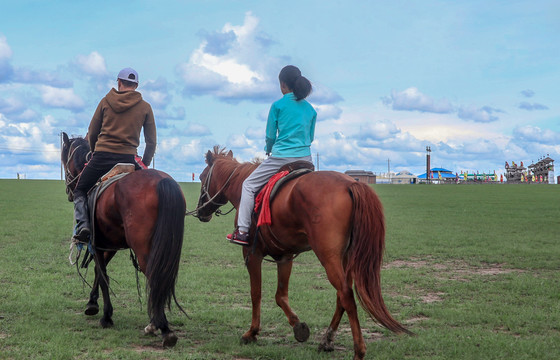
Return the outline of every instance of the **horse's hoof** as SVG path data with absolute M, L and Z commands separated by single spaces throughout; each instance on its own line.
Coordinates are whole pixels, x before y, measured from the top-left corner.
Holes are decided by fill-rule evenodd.
M 293 328 L 295 339 L 299 342 L 303 342 L 307 341 L 310 335 L 310 331 L 308 325 L 304 322 L 298 322 Z
M 176 344 L 178 339 L 176 335 L 172 331 L 162 336 L 163 340 L 162 343 L 163 347 L 174 347 Z
M 323 342 L 319 344 L 318 352 L 330 352 L 334 351 L 334 344 L 333 342 L 327 343 L 328 342 Z
M 240 342 L 242 345 L 246 345 L 251 343 L 255 343 L 257 340 L 257 338 L 255 337 L 242 337 L 240 341 Z
M 95 315 L 99 312 L 99 308 L 98 304 L 90 303 L 88 303 L 85 310 L 85 314 L 89 316 L 91 316 Z
M 150 324 L 145 327 L 144 332 L 145 335 L 156 335 L 157 329 L 151 322 Z
M 113 319 L 108 319 L 102 318 L 100 321 L 102 328 L 108 328 L 113 326 L 114 324 L 112 320 Z

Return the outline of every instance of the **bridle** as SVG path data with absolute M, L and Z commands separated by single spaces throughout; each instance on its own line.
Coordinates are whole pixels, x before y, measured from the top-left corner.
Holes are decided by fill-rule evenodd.
M 227 215 L 236 208 L 234 207 L 225 213 L 221 212 L 220 207 L 228 203 L 228 201 L 221 203 L 214 200 L 221 195 L 224 189 L 228 186 L 231 179 L 238 168 L 234 168 L 234 169 L 220 189 L 215 195 L 211 196 L 208 190 L 211 183 L 211 179 L 213 172 L 215 164 L 213 164 L 210 168 L 204 184 L 202 184 L 201 191 L 200 200 L 203 196 L 209 199 L 203 204 L 199 206 L 194 210 L 186 213 L 186 215 L 191 215 L 195 217 L 199 217 L 198 212 L 209 205 L 217 205 L 217 209 L 213 212 L 216 216 L 223 215 Z
M 69 165 L 73 159 L 75 153 L 79 148 L 83 146 L 83 143 L 73 148 L 70 144 L 71 151 L 68 156 L 64 167 L 65 169 L 65 177 L 66 191 L 67 195 L 71 195 L 73 199 L 74 194 L 74 190 L 76 186 L 81 173 L 81 171 L 74 175 L 71 173 Z

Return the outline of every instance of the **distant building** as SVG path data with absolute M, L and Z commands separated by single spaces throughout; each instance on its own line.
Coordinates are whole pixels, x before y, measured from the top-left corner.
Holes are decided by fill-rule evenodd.
M 369 171 L 359 170 L 346 170 L 345 174 L 353 178 L 357 181 L 362 182 L 368 184 L 376 184 L 376 176 L 373 172 Z
M 457 181 L 457 175 L 452 173 L 452 171 L 442 168 L 431 168 L 429 177 L 426 173 L 422 174 L 417 177 L 418 182 L 426 183 L 428 178 L 430 182 L 439 184 L 442 183 L 453 183 Z
M 519 165 L 512 161 L 511 166 L 506 160 L 505 164 L 506 176 L 506 181 L 509 183 L 516 183 L 525 182 L 527 178 L 526 168 L 524 166 L 522 161 Z
M 554 184 L 554 160 L 547 156 L 546 158 L 542 159 L 536 163 L 532 164 L 528 166 L 529 172 L 529 177 L 532 181 L 544 183 Z
M 417 181 L 417 177 L 408 171 L 405 170 L 400 172 L 396 174 L 391 177 L 391 184 L 415 184 Z

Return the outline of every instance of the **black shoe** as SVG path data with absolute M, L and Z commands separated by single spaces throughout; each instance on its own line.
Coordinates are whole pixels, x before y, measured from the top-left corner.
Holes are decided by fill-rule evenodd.
M 91 233 L 89 229 L 87 228 L 81 228 L 74 236 L 74 237 L 78 242 L 87 243 L 89 242 Z
M 226 237 L 230 242 L 245 246 L 249 246 L 248 237 L 249 239 L 249 234 L 245 232 L 243 232 L 238 229 L 236 229 L 233 234 L 228 234 Z

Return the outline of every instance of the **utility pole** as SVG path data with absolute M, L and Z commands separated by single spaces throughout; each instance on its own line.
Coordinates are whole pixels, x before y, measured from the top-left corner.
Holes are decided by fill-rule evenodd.
M 63 141 L 62 130 L 59 134 L 60 140 L 60 151 L 62 154 Z M 61 160 L 60 167 L 60 175 L 62 181 L 63 179 L 63 165 Z M 61 159 L 61 156 L 60 157 Z
M 319 153 L 316 153 L 316 159 L 317 167 L 317 171 L 319 171 Z
M 430 146 L 426 146 L 426 153 L 427 151 L 426 160 L 426 174 L 427 184 L 429 184 L 431 183 L 430 164 L 430 154 L 431 150 Z
M 391 179 L 390 164 L 390 159 L 387 160 L 388 166 L 388 170 L 387 174 L 389 181 L 389 183 L 391 183 Z

